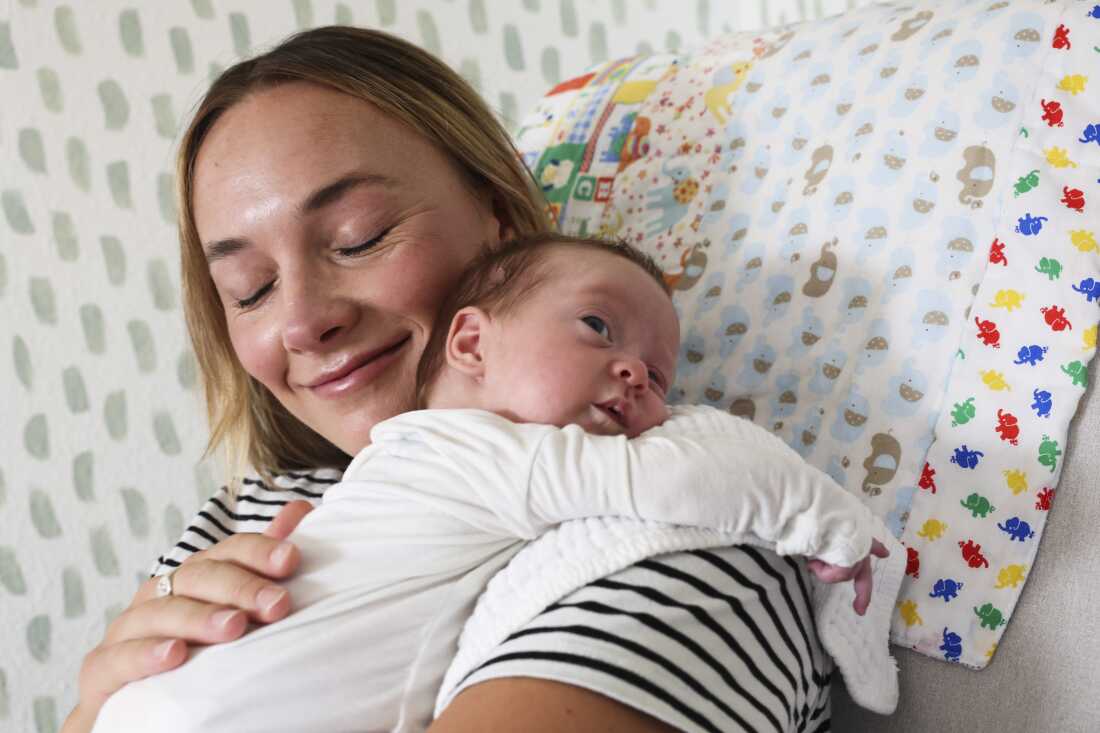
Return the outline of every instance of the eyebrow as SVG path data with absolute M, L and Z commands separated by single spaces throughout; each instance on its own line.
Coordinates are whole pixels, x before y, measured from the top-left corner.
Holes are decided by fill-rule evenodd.
M 351 174 L 342 177 L 310 193 L 297 208 L 297 214 L 302 215 L 316 211 L 337 201 L 352 189 L 363 186 L 373 186 L 392 187 L 397 184 L 395 179 L 381 174 Z M 203 246 L 207 263 L 209 264 L 232 255 L 247 248 L 251 244 L 247 238 L 232 237 L 207 243 Z

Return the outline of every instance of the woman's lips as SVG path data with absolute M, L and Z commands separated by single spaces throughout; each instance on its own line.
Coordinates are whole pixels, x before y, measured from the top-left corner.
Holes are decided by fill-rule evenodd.
M 345 375 L 309 388 L 312 393 L 323 398 L 332 398 L 341 397 L 350 392 L 372 382 L 395 361 L 399 358 L 403 348 L 410 340 L 412 336 L 407 336 L 402 340 L 371 358 Z

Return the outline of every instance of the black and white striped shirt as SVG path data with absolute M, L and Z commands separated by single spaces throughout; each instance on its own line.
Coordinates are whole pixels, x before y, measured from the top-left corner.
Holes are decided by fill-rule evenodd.
M 551 679 L 596 691 L 686 731 L 825 731 L 830 729 L 829 684 L 833 665 L 818 640 L 803 563 L 748 546 L 666 554 L 646 560 L 580 589 L 551 606 L 499 646 L 494 654 L 462 682 L 462 688 L 493 678 L 519 676 Z M 153 574 L 164 573 L 191 555 L 236 532 L 261 532 L 286 503 L 300 498 L 318 504 L 326 488 L 340 480 L 340 471 L 328 470 L 280 474 L 271 487 L 256 479 L 246 479 L 234 497 L 224 487 L 203 506 L 174 548 L 159 559 Z

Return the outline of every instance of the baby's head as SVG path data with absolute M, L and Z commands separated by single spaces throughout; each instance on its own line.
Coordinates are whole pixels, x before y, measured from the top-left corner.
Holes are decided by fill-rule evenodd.
M 666 395 L 674 379 L 679 345 L 679 326 L 666 283 L 653 259 L 626 244 L 548 234 L 509 242 L 479 257 L 465 272 L 442 306 L 434 330 L 421 358 L 417 378 L 418 408 L 475 408 L 491 411 L 519 423 L 577 424 L 591 433 L 637 435 L 667 419 Z

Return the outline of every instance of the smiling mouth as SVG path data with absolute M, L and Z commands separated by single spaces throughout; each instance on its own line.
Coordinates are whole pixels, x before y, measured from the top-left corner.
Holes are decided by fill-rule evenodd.
M 385 349 L 369 355 L 359 363 L 355 363 L 350 369 L 342 370 L 328 379 L 311 385 L 307 385 L 310 389 L 324 391 L 330 390 L 342 384 L 351 377 L 365 368 L 369 369 L 372 365 L 376 365 L 384 361 L 404 347 L 411 340 L 411 333 Z

